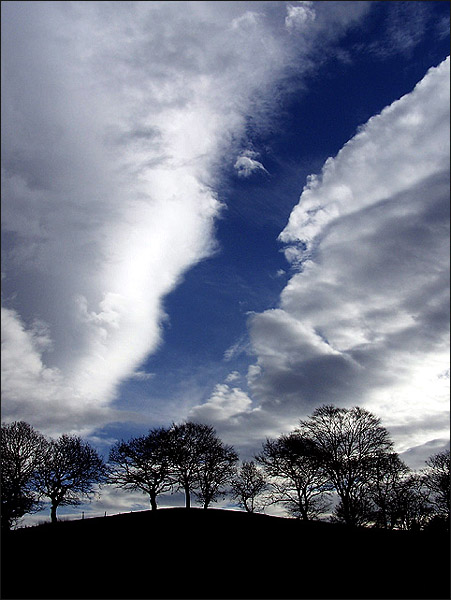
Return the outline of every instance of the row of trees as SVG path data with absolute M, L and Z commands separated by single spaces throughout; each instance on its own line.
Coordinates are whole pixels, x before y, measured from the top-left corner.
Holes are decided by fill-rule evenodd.
M 157 496 L 165 492 L 182 490 L 185 495 L 185 506 L 190 509 L 192 493 L 205 509 L 213 502 L 223 495 L 235 472 L 235 466 L 238 460 L 238 455 L 231 446 L 226 445 L 218 438 L 214 429 L 208 425 L 187 422 L 170 428 L 151 429 L 147 435 L 116 443 L 111 450 L 109 460 L 109 481 L 117 486 L 133 490 L 138 489 L 149 495 L 151 507 L 154 511 L 157 507 Z
M 232 447 L 226 445 L 219 439 L 211 426 L 187 422 L 167 428 L 156 428 L 149 431 L 147 435 L 116 443 L 111 449 L 108 464 L 90 444 L 77 436 L 64 434 L 57 439 L 47 439 L 30 425 L 22 421 L 2 425 L 1 436 L 1 511 L 2 527 L 8 529 L 25 514 L 41 510 L 44 497 L 50 501 L 51 520 L 56 523 L 58 506 L 78 505 L 94 496 L 102 484 L 113 484 L 124 489 L 139 490 L 149 495 L 151 508 L 157 509 L 157 496 L 166 492 L 182 490 L 185 494 L 185 506 L 190 509 L 192 493 L 205 509 L 225 493 L 225 487 L 235 473 L 238 456 Z
M 57 506 L 78 504 L 93 496 L 100 485 L 108 483 L 125 489 L 139 490 L 148 495 L 152 509 L 156 511 L 158 495 L 181 490 L 185 493 L 185 507 L 190 508 L 193 496 L 205 508 L 227 494 L 248 512 L 259 511 L 272 504 L 282 504 L 291 516 L 307 520 L 329 513 L 333 519 L 351 525 L 373 525 L 378 527 L 412 529 L 434 522 L 449 528 L 449 451 L 431 456 L 424 471 L 413 473 L 393 450 L 393 444 L 387 431 L 373 414 L 359 407 L 348 409 L 327 405 L 319 408 L 295 430 L 276 439 L 267 439 L 254 459 L 238 466 L 238 456 L 234 449 L 221 441 L 212 426 L 190 422 L 152 429 L 145 435 L 118 442 L 111 448 L 108 463 L 104 462 L 94 448 L 77 436 L 63 435 L 55 440 L 48 440 L 25 422 L 17 422 L 2 426 L 1 446 L 2 456 L 2 526 L 8 528 L 23 515 L 42 508 L 42 498 L 50 499 L 52 522 L 56 521 Z
M 397 528 L 406 529 L 422 528 L 433 522 L 449 529 L 450 497 L 450 451 L 441 452 L 430 457 L 422 471 L 418 473 L 412 472 L 393 450 L 393 444 L 386 429 L 381 426 L 380 420 L 368 411 L 358 407 L 347 409 L 326 405 L 317 409 L 309 419 L 302 421 L 294 431 L 275 440 L 267 440 L 262 450 L 255 458 L 268 479 L 270 488 L 269 503 L 283 503 L 290 513 L 305 520 L 315 518 L 329 510 L 334 500 L 335 505 L 331 519 L 351 525 L 371 525 L 391 529 Z

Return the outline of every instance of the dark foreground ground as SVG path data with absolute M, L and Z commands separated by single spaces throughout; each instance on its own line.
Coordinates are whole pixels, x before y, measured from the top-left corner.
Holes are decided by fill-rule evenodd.
M 288 598 L 361 599 L 368 598 L 449 599 L 449 543 L 447 535 L 369 530 L 349 530 L 342 526 L 316 522 L 309 523 L 257 514 L 211 509 L 164 509 L 154 513 L 144 512 L 68 522 L 13 531 L 2 540 L 2 598 L 52 599 L 76 598 L 143 599 Z

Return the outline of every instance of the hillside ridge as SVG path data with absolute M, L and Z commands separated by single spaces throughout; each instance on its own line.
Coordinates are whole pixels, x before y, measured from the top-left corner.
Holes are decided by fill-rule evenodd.
M 3 543 L 3 598 L 261 598 L 449 598 L 447 537 L 423 532 L 418 533 L 357 528 L 350 529 L 342 525 L 317 521 L 303 522 L 295 519 L 223 509 L 170 508 L 154 511 L 140 511 L 14 530 Z M 426 575 L 419 580 L 420 572 Z

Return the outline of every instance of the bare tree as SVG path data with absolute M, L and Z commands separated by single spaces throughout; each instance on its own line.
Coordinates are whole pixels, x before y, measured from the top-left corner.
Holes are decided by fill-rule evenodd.
M 429 502 L 429 493 L 423 484 L 423 477 L 417 473 L 412 473 L 402 479 L 396 487 L 396 493 L 393 502 L 393 510 L 396 516 L 396 523 L 398 528 L 405 530 L 418 530 L 425 527 L 431 516 L 432 508 Z
M 57 439 L 48 442 L 43 465 L 39 470 L 37 477 L 37 488 L 41 494 L 49 498 L 51 502 L 51 519 L 54 524 L 57 520 L 57 507 L 64 505 L 80 505 L 82 498 L 90 498 L 95 492 L 95 485 L 105 481 L 106 473 L 106 467 L 103 460 L 92 446 L 77 436 L 64 434 Z
M 185 508 L 191 508 L 191 492 L 198 486 L 198 466 L 203 454 L 214 434 L 211 426 L 189 422 L 177 425 L 173 424 L 170 430 L 170 436 L 169 457 L 171 464 L 171 471 L 174 485 L 179 489 L 183 490 L 185 494 Z
M 109 482 L 126 489 L 134 490 L 138 489 L 149 495 L 152 510 L 157 510 L 157 496 L 170 490 L 172 486 L 170 475 L 169 446 L 169 431 L 164 428 L 156 428 L 149 431 L 147 435 L 130 439 L 126 442 L 122 441 L 115 444 L 110 451 L 109 460 Z
M 374 460 L 373 479 L 370 483 L 370 489 L 371 499 L 374 505 L 371 514 L 372 519 L 377 526 L 389 529 L 393 529 L 398 525 L 399 513 L 398 499 L 406 479 L 410 473 L 410 469 L 399 457 L 396 453 L 379 454 Z
M 16 421 L 9 424 L 2 424 L 0 441 L 1 445 L 1 520 L 2 528 L 8 530 L 19 519 L 26 514 L 40 509 L 39 497 L 35 489 L 35 476 L 42 463 L 46 446 L 46 441 L 44 436 L 27 423 L 23 421 Z
M 268 487 L 265 477 L 261 469 L 258 468 L 254 461 L 243 461 L 242 465 L 238 470 L 235 476 L 232 480 L 231 485 L 232 497 L 238 500 L 239 504 L 248 512 L 252 513 L 257 510 L 261 510 L 264 504 L 259 502 L 262 493 L 266 491 Z
M 214 456 L 220 446 L 214 428 L 208 425 L 190 422 L 179 424 L 173 424 L 170 430 L 169 455 L 171 466 L 171 472 L 174 485 L 185 492 L 185 508 L 191 508 L 191 493 L 197 491 L 204 504 L 208 506 L 215 494 L 217 494 L 222 483 L 216 484 L 213 479 L 218 478 L 219 469 L 215 477 L 213 467 L 215 460 Z M 225 459 L 224 463 L 227 473 L 229 460 Z M 223 452 L 219 450 L 220 455 L 224 458 Z M 231 454 L 228 458 L 234 458 Z
M 445 450 L 429 457 L 426 463 L 427 467 L 423 472 L 423 483 L 430 493 L 430 502 L 437 516 L 445 520 L 449 529 L 450 513 L 450 450 Z
M 285 434 L 274 440 L 268 440 L 264 443 L 262 452 L 256 455 L 256 459 L 263 467 L 272 489 L 272 503 L 279 502 L 284 504 L 290 513 L 304 520 L 316 517 L 328 507 L 327 494 L 332 488 L 329 476 L 322 463 L 322 456 L 313 442 L 305 436 L 299 433 Z
M 298 432 L 313 441 L 321 454 L 321 460 L 340 499 L 337 516 L 349 525 L 357 525 L 366 521 L 367 517 L 365 513 L 369 507 L 368 497 L 370 484 L 374 478 L 375 459 L 382 454 L 391 452 L 393 444 L 386 429 L 381 424 L 380 419 L 365 409 L 358 407 L 349 409 L 336 407 L 332 405 L 324 405 L 316 410 L 308 420 L 301 421 Z
M 197 488 L 194 492 L 198 500 L 203 503 L 203 508 L 207 509 L 210 503 L 225 495 L 225 490 L 224 486 L 229 483 L 235 472 L 235 464 L 238 460 L 238 456 L 232 447 L 223 444 L 221 440 L 213 435 L 208 441 L 198 463 L 197 478 Z

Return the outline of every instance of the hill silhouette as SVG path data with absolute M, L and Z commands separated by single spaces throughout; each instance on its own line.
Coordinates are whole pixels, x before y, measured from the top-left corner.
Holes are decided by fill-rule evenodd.
M 447 536 L 439 533 L 352 529 L 336 524 L 317 522 L 303 522 L 292 519 L 218 509 L 172 508 L 66 522 L 12 531 L 3 538 L 2 564 L 3 598 L 125 598 L 243 598 L 410 598 L 449 598 L 449 546 Z

